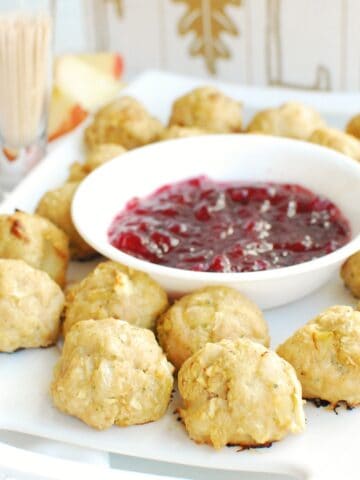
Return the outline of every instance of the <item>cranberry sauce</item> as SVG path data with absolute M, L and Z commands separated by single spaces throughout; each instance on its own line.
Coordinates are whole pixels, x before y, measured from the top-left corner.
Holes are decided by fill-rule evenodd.
M 264 270 L 293 265 L 323 256 L 343 246 L 350 238 L 350 226 L 340 211 L 331 201 L 298 185 L 289 184 L 229 182 L 217 182 L 202 176 L 162 187 L 146 198 L 133 198 L 127 205 L 124 211 L 120 212 L 113 221 L 108 232 L 109 241 L 112 245 L 126 253 L 154 263 L 189 270 L 217 272 L 240 272 Z

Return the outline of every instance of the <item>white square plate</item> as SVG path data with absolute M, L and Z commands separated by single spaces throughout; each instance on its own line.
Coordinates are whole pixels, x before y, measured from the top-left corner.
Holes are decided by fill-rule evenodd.
M 104 432 L 97 432 L 74 418 L 62 414 L 53 407 L 48 393 L 53 366 L 60 353 L 57 348 L 22 351 L 12 354 L 0 354 L 0 429 L 28 433 L 55 440 L 63 441 L 90 448 L 161 461 L 233 470 L 287 473 L 322 480 L 345 478 L 350 480 L 360 468 L 360 459 L 357 453 L 357 445 L 360 438 L 360 410 L 347 411 L 339 408 L 338 414 L 306 404 L 307 428 L 305 434 L 289 437 L 267 449 L 245 451 L 240 453 L 234 447 L 216 451 L 210 447 L 197 445 L 190 440 L 173 413 L 177 400 L 171 404 L 165 417 L 157 422 L 141 426 L 122 428 L 114 427 Z M 244 102 L 245 118 L 249 118 L 256 110 L 279 104 L 289 99 L 297 99 L 318 109 L 332 125 L 342 127 L 360 103 L 360 94 L 336 94 L 312 93 L 272 89 L 245 88 L 233 85 L 217 84 L 223 91 Z M 16 208 L 31 212 L 44 192 L 61 184 L 67 177 L 69 164 L 82 157 L 81 143 L 83 126 L 76 132 L 64 139 L 32 173 L 28 176 L 0 207 L 0 213 L 7 213 Z M 338 278 L 334 278 L 327 286 L 301 301 L 276 309 L 264 312 L 269 323 L 273 348 L 301 325 L 330 305 L 354 303 Z M 132 95 L 142 101 L 151 112 L 165 122 L 168 116 L 172 102 L 176 97 L 205 81 L 157 72 L 148 72 L 137 79 L 124 93 Z M 82 277 L 93 267 L 94 263 L 72 263 L 69 273 L 69 282 Z

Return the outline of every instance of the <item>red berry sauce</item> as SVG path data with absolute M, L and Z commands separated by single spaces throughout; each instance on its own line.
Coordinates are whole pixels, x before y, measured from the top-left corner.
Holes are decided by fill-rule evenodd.
M 298 185 L 289 184 L 229 182 L 217 182 L 202 176 L 162 187 L 146 198 L 135 198 L 128 202 L 125 209 L 114 218 L 108 233 L 109 241 L 113 246 L 126 253 L 157 264 L 189 270 L 215 272 L 243 272 L 264 270 L 294 265 L 320 257 L 336 250 L 348 242 L 351 236 L 349 224 L 340 211 L 331 201 Z

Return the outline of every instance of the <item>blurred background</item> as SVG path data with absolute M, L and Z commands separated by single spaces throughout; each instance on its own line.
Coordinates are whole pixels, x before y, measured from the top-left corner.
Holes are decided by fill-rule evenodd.
M 286 0 L 57 0 L 57 24 L 55 48 L 57 53 L 113 50 L 121 53 L 126 63 L 125 76 L 130 78 L 146 68 L 159 68 L 181 73 L 202 76 L 212 75 L 221 79 L 245 84 L 282 86 L 315 90 L 358 90 L 360 86 L 360 30 L 357 25 L 360 14 L 360 0 L 304 0 L 297 2 Z

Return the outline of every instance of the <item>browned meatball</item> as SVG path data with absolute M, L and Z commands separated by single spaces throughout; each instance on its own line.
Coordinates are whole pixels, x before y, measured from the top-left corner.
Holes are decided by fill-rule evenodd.
M 62 354 L 54 371 L 54 377 L 51 388 L 51 393 L 54 403 L 61 411 L 79 418 L 92 427 L 102 430 L 114 425 L 123 426 L 142 424 L 158 420 L 166 412 L 173 386 L 172 365 L 168 363 L 152 332 L 113 318 L 94 321 L 90 319 L 74 325 L 66 337 Z
M 356 160 L 360 162 L 360 141 L 353 136 L 336 129 L 330 128 L 324 128 L 313 131 L 315 132 L 310 136 L 309 141 L 329 148 L 335 150 Z
M 178 384 L 183 403 L 180 413 L 189 436 L 197 443 L 205 443 L 220 448 L 226 445 L 257 446 L 280 440 L 290 433 L 298 433 L 304 430 L 305 422 L 301 392 L 301 386 L 291 365 L 259 343 L 244 338 L 236 340 L 223 340 L 217 343 L 208 343 L 185 362 L 179 371 Z
M 71 258 L 77 260 L 85 260 L 93 257 L 97 254 L 96 251 L 85 242 L 77 231 L 73 223 L 71 215 L 71 209 L 72 201 L 79 184 L 79 182 L 71 182 L 63 185 L 62 187 L 46 192 L 40 201 L 35 212 L 43 217 L 47 218 L 64 231 L 69 236 Z
M 120 145 L 114 144 L 106 144 L 97 145 L 88 152 L 84 163 L 80 163 L 76 162 L 70 166 L 70 172 L 68 182 L 80 182 L 89 174 L 94 170 L 108 161 L 126 152 L 126 149 Z
M 346 127 L 346 131 L 347 133 L 352 135 L 360 140 L 360 114 L 358 114 L 353 117 L 350 120 Z
M 339 401 L 345 401 L 349 406 L 360 405 L 360 313 L 349 306 L 333 306 L 320 314 L 297 331 L 277 349 L 277 353 L 291 364 L 295 369 L 302 386 L 304 398 L 312 399 L 318 398 L 328 401 L 335 407 Z
M 268 109 L 258 112 L 251 121 L 247 129 L 249 133 L 257 133 L 307 140 L 314 130 L 326 126 L 318 112 L 309 107 L 296 102 L 288 102 L 277 108 Z
M 144 328 L 153 328 L 157 317 L 168 307 L 168 300 L 165 291 L 147 274 L 127 267 L 112 261 L 108 261 L 100 264 L 79 283 L 74 286 L 68 291 L 63 329 L 65 335 L 75 323 L 88 319 L 100 320 L 111 317 L 123 320 Z
M 84 140 L 87 147 L 91 149 L 97 145 L 107 143 L 118 144 L 127 149 L 135 148 L 159 140 L 164 127 L 156 118 L 152 117 L 138 101 L 131 97 L 121 97 L 102 108 L 97 112 L 91 125 L 86 128 Z
M 49 220 L 38 215 L 18 211 L 10 215 L 0 215 L 0 258 L 21 259 L 35 268 L 46 271 L 60 286 L 64 286 L 69 258 L 69 253 L 68 238 L 66 234 Z
M 356 298 L 360 298 L 360 250 L 358 252 L 349 257 L 342 266 L 341 271 L 341 276 L 346 286 Z
M 220 133 L 242 132 L 242 107 L 240 103 L 228 97 L 215 88 L 210 86 L 204 86 L 196 89 L 181 97 L 174 102 L 169 123 L 170 127 L 176 125 L 183 127 L 194 127 L 211 132 Z
M 180 368 L 184 361 L 208 342 L 216 342 L 226 338 L 231 339 L 246 337 L 269 346 L 268 328 L 261 311 L 256 305 L 238 291 L 229 287 L 221 286 L 206 287 L 184 296 L 166 311 L 159 319 L 157 323 L 157 333 L 160 344 L 167 355 L 170 362 L 174 364 L 176 368 Z
M 60 324 L 60 317 L 64 303 L 64 295 L 59 286 L 45 272 L 33 268 L 22 260 L 0 259 L 0 352 L 11 352 L 21 348 L 28 348 L 45 347 L 55 343 L 58 336 Z

